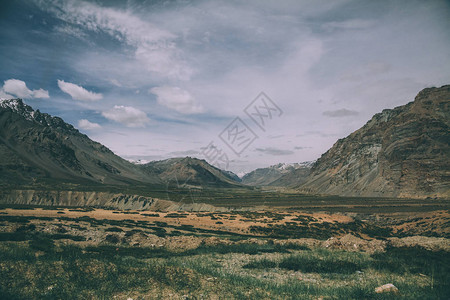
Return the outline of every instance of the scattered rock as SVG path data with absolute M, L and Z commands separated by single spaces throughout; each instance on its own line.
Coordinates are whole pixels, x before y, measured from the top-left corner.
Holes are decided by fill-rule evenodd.
M 398 288 L 393 285 L 394 284 L 389 283 L 375 288 L 375 293 L 391 293 L 398 294 L 399 291 Z
M 381 240 L 372 240 L 368 241 L 354 236 L 350 234 L 348 234 L 340 238 L 332 237 L 324 242 L 322 243 L 322 247 L 327 248 L 334 249 L 338 249 L 350 251 L 364 251 L 370 253 L 379 252 L 384 251 L 386 246 L 386 242 Z

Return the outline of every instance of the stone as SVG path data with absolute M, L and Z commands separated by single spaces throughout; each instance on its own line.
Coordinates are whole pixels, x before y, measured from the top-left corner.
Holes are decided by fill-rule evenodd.
M 397 287 L 390 283 L 383 285 L 376 288 L 375 289 L 375 293 L 379 293 L 377 294 L 384 293 L 389 293 L 398 294 L 399 291 Z

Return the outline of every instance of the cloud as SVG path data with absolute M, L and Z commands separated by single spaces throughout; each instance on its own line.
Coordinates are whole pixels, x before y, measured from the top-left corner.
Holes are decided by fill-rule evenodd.
M 82 119 L 78 121 L 78 126 L 80 129 L 87 130 L 94 130 L 103 128 L 97 123 L 94 123 L 89 121 L 86 119 Z
M 44 1 L 39 1 L 41 6 L 54 14 L 58 18 L 72 25 L 81 27 L 81 28 L 98 33 L 105 33 L 109 35 L 113 38 L 129 46 L 133 47 L 135 59 L 148 70 L 165 78 L 181 80 L 188 80 L 194 71 L 184 62 L 182 51 L 176 47 L 175 40 L 179 37 L 167 30 L 159 28 L 154 24 L 147 21 L 143 20 L 129 10 L 125 10 L 109 7 L 102 7 L 93 3 L 81 1 L 54 1 L 50 2 Z M 80 34 L 76 31 L 64 29 L 63 30 L 71 34 Z
M 72 36 L 76 38 L 85 40 L 85 39 L 89 36 L 80 29 L 76 27 L 65 24 L 65 25 L 54 26 L 54 31 L 59 34 L 67 36 Z
M 379 61 L 374 61 L 366 64 L 362 66 L 358 66 L 354 69 L 350 69 L 343 72 L 340 79 L 344 81 L 355 81 L 353 82 L 361 81 L 367 78 L 381 75 L 383 76 L 387 76 L 386 72 L 387 73 L 391 71 L 392 65 L 385 62 Z
M 34 0 L 44 13 L 32 5 L 21 7 L 28 10 L 16 23 L 13 16 L 5 16 L 5 21 L 17 35 L 17 41 L 8 41 L 0 51 L 12 60 L 2 61 L 3 73 L 25 79 L 20 72 L 33 69 L 33 77 L 45 79 L 54 75 L 41 65 L 55 67 L 59 77 L 81 85 L 85 82 L 102 84 L 99 88 L 84 86 L 89 90 L 103 93 L 106 100 L 75 107 L 81 109 L 106 111 L 118 103 L 143 109 L 162 122 L 151 122 L 152 130 L 129 128 L 123 125 L 95 120 L 105 128 L 116 127 L 112 130 L 98 130 L 95 137 L 119 153 L 146 155 L 147 151 L 129 145 L 133 140 L 162 148 L 158 155 L 165 156 L 172 152 L 194 148 L 193 141 L 205 146 L 220 132 L 230 119 L 242 114 L 242 110 L 263 89 L 285 113 L 281 119 L 272 120 L 266 136 L 262 134 L 257 146 L 261 149 L 273 147 L 295 151 L 292 155 L 279 156 L 247 151 L 248 162 L 229 164 L 237 171 L 280 162 L 312 160 L 328 149 L 336 140 L 359 128 L 376 112 L 411 101 L 423 86 L 444 84 L 449 78 L 450 68 L 443 68 L 450 63 L 447 53 L 450 45 L 445 1 L 381 4 L 375 0 L 361 5 L 355 0 L 317 1 L 296 0 L 278 1 L 169 1 L 168 5 L 153 1 L 142 1 Z M 177 101 L 162 100 L 163 106 L 147 92 L 151 87 L 178 87 L 188 92 L 188 99 L 194 99 L 208 114 L 179 115 L 174 119 L 175 107 L 184 111 Z M 52 112 L 66 114 L 67 108 L 56 102 Z M 36 26 L 44 18 L 49 21 L 47 26 Z M 181 140 L 177 142 L 164 140 L 163 136 Z M 314 147 L 310 149 L 293 149 L 301 145 Z M 128 102 L 115 102 L 125 95 Z M 34 14 L 33 23 L 24 17 Z M 84 36 L 77 41 L 70 36 Z M 31 47 L 23 47 L 24 40 Z M 60 43 L 65 37 L 68 43 Z M 348 112 L 336 110 L 347 108 Z M 271 139 L 282 134 L 286 136 Z
M 7 94 L 1 87 L 0 90 L 0 100 L 10 99 L 14 98 L 14 96 Z
M 191 94 L 187 91 L 183 90 L 178 87 L 164 86 L 151 88 L 149 92 L 150 92 L 157 96 L 157 102 L 161 105 L 165 106 L 178 112 L 184 114 L 193 114 L 200 113 L 204 111 L 203 107 L 195 102 L 195 101 Z
M 268 148 L 258 148 L 254 149 L 258 152 L 261 152 L 265 154 L 277 156 L 289 155 L 294 154 L 294 152 L 290 150 L 287 150 L 279 149 L 271 147 L 266 147 Z
M 322 27 L 326 30 L 330 31 L 335 30 L 358 30 L 365 29 L 369 28 L 374 25 L 374 22 L 370 20 L 356 19 L 349 19 L 351 20 L 339 21 L 329 22 L 322 25 Z
M 66 93 L 70 95 L 74 100 L 89 101 L 95 101 L 99 100 L 103 98 L 103 96 L 101 93 L 97 93 L 91 92 L 87 90 L 82 87 L 72 83 L 66 82 L 62 80 L 57 80 L 58 85 L 61 90 Z
M 296 137 L 314 136 L 317 136 L 325 138 L 326 137 L 333 137 L 337 135 L 333 133 L 328 133 L 320 131 L 314 130 L 310 131 L 307 131 L 303 133 L 296 134 Z
M 169 155 L 172 156 L 179 157 L 190 156 L 194 156 L 199 155 L 199 151 L 197 150 L 187 150 L 185 151 L 178 151 L 170 152 Z
M 356 116 L 360 113 L 359 112 L 342 108 L 344 109 L 340 109 L 331 111 L 327 111 L 323 112 L 324 117 L 325 116 L 332 117 L 343 117 Z
M 116 105 L 111 109 L 102 113 L 103 116 L 108 119 L 125 125 L 128 127 L 144 127 L 151 120 L 147 117 L 146 113 L 140 110 L 133 107 L 118 105 Z
M 33 90 L 33 97 L 36 98 L 49 98 L 49 94 L 48 91 L 41 89 L 37 90 Z
M 375 75 L 384 74 L 388 72 L 392 69 L 392 66 L 390 64 L 383 62 L 378 61 L 376 62 L 372 62 L 367 64 L 367 69 L 368 69 L 367 73 L 370 75 Z
M 28 99 L 31 98 L 49 98 L 49 96 L 48 91 L 42 89 L 36 90 L 31 90 L 27 87 L 25 82 L 20 80 L 14 79 L 10 79 L 5 81 L 3 86 L 2 91 L 3 96 L 15 95 L 16 97 Z
M 123 85 L 116 79 L 109 79 L 109 82 L 113 84 L 114 86 L 118 87 L 122 87 Z

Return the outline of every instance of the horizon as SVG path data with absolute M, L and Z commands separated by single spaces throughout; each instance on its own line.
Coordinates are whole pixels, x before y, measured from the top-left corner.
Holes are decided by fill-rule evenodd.
M 297 163 L 316 160 L 338 140 L 363 126 L 375 113 L 411 102 L 419 91 L 426 87 L 446 85 L 450 76 L 450 59 L 447 54 L 450 49 L 450 4 L 445 1 L 372 2 L 342 1 L 329 2 L 287 1 L 276 4 L 269 1 L 257 2 L 154 1 L 149 4 L 141 1 L 114 2 L 108 1 L 48 1 L 33 0 L 0 3 L 0 99 L 23 97 L 25 103 L 41 111 L 61 118 L 123 158 L 130 160 L 161 160 L 173 157 L 195 157 L 238 174 L 282 163 Z M 230 145 L 230 130 L 240 127 L 250 134 L 241 143 Z M 219 156 L 225 153 L 228 158 L 228 165 L 206 156 L 212 152 Z M 257 103 L 265 114 L 254 115 Z

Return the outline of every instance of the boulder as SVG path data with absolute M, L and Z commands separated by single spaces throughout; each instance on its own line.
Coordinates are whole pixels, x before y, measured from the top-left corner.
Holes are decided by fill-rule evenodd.
M 375 293 L 389 293 L 398 294 L 399 291 L 397 287 L 390 283 L 383 285 L 376 288 L 375 289 Z

